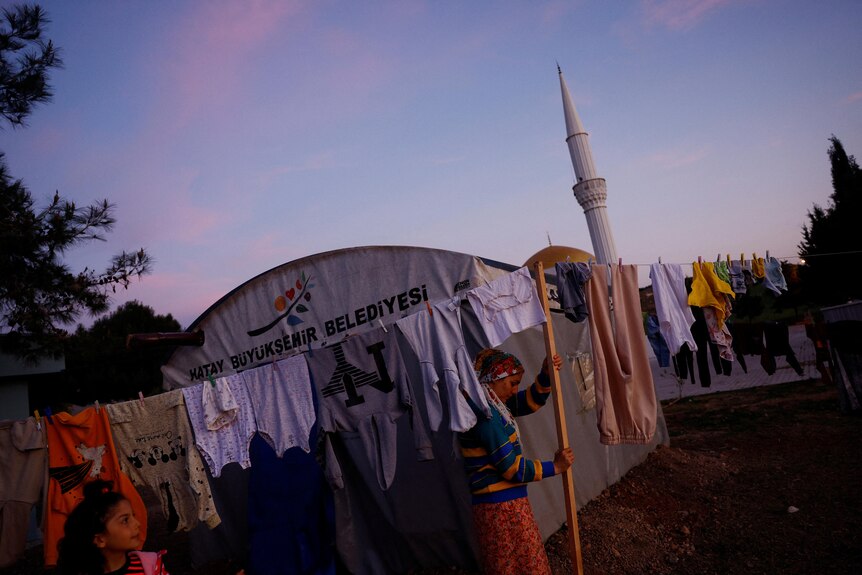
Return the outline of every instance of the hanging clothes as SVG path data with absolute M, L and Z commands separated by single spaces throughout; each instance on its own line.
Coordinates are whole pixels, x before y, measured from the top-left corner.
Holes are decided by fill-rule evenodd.
M 714 270 L 719 279 L 720 279 L 726 283 L 730 284 L 731 280 L 730 275 L 730 270 L 726 261 L 719 259 L 714 263 Z
M 496 347 L 513 334 L 533 326 L 543 324 L 546 318 L 533 281 L 526 267 L 522 267 L 510 273 L 495 279 L 484 285 L 468 291 L 465 295 L 485 333 L 491 347 Z
M 715 273 L 712 262 L 699 263 L 695 262 L 692 266 L 693 270 L 693 277 L 691 289 L 688 300 L 689 306 L 708 307 L 714 308 L 719 328 L 723 325 L 730 313 L 731 307 L 729 298 L 735 295 L 729 284 L 721 280 Z
M 590 265 L 582 262 L 561 262 L 555 264 L 556 284 L 560 307 L 564 312 L 565 317 L 576 323 L 584 321 L 588 315 L 584 290 L 584 286 L 593 273 Z
M 697 365 L 698 377 L 702 387 L 707 388 L 711 386 L 712 377 L 709 362 L 710 355 L 712 355 L 713 363 L 717 369 L 716 372 L 721 373 L 720 359 L 718 355 L 717 349 L 710 345 L 709 332 L 704 314 L 704 309 L 693 305 L 691 309 L 696 322 L 692 325 L 691 330 L 696 343 L 695 360 Z M 692 371 L 692 383 L 696 382 Z
M 636 266 L 596 265 L 593 270 L 593 275 L 587 284 L 587 303 L 594 361 L 598 424 L 601 443 L 608 445 L 625 443 L 641 444 L 650 442 L 656 430 L 657 406 L 653 381 L 646 350 L 646 343 L 643 329 Z M 609 307 L 610 297 L 613 302 L 613 311 Z M 608 280 L 612 283 L 609 291 Z
M 681 381 L 690 378 L 692 384 L 696 384 L 694 368 L 694 354 L 687 344 L 683 344 L 683 345 L 679 352 L 672 357 L 675 374 Z
M 765 263 L 763 258 L 753 258 L 751 261 L 751 267 L 753 278 L 761 280 L 765 277 Z
M 298 355 L 263 366 L 242 372 L 241 376 L 246 386 L 253 407 L 258 433 L 273 449 L 279 456 L 292 447 L 299 447 L 306 452 L 310 451 L 308 437 L 316 417 L 313 403 L 311 382 L 305 356 Z
M 65 412 L 53 415 L 47 426 L 47 439 L 49 462 L 48 504 L 44 520 L 44 553 L 46 566 L 55 566 L 58 558 L 57 542 L 63 537 L 65 521 L 70 512 L 83 500 L 83 485 L 97 479 L 112 481 L 114 490 L 128 499 L 136 518 L 140 523 L 140 540 L 145 542 L 147 529 L 147 512 L 144 503 L 128 477 L 121 471 L 110 429 L 107 413 L 104 409 L 89 408 L 73 416 Z
M 690 329 L 695 320 L 690 309 L 685 284 L 685 278 L 681 266 L 677 264 L 661 264 L 655 263 L 650 266 L 650 276 L 652 283 L 657 316 L 661 332 L 671 354 L 677 354 L 686 343 L 690 351 L 698 349 Z
M 195 446 L 182 392 L 176 390 L 138 400 L 103 406 L 108 414 L 119 460 L 122 468 L 136 486 L 147 486 L 158 494 L 169 532 L 190 530 L 201 521 L 211 528 L 220 522 L 212 497 L 200 453 Z
M 718 318 L 714 308 L 703 308 L 704 321 L 705 320 L 711 344 L 715 346 L 722 361 L 732 362 L 734 358 L 732 347 L 732 336 L 729 330 L 727 322 L 720 326 L 718 324 Z M 729 375 L 728 369 L 726 374 Z
M 47 454 L 43 432 L 37 427 L 35 419 L 31 417 L 24 420 L 14 421 L 10 420 L 0 421 L 0 569 L 14 564 L 25 549 L 31 510 L 42 498 L 47 466 Z
M 730 269 L 730 284 L 733 292 L 738 295 L 747 293 L 747 285 L 745 279 L 745 273 L 743 267 L 743 262 L 737 260 L 733 260 Z
M 776 296 L 787 291 L 787 283 L 782 271 L 782 262 L 771 256 L 765 260 L 765 273 L 763 281 L 763 286 L 774 292 Z
M 414 405 L 407 375 L 395 333 L 379 328 L 353 337 L 316 352 L 308 361 L 319 398 L 320 428 L 325 455 L 325 474 L 333 489 L 344 488 L 341 466 L 332 445 L 332 435 L 342 431 L 356 431 L 361 439 L 367 459 L 375 468 L 380 489 L 387 490 L 395 477 L 397 458 L 397 420 L 406 413 L 410 413 L 417 459 L 423 461 L 434 459 L 433 452 L 420 411 Z
M 670 363 L 670 354 L 669 349 L 665 341 L 660 332 L 660 328 L 658 319 L 655 315 L 649 314 L 646 319 L 646 330 L 647 338 L 652 348 L 657 360 L 659 367 L 668 367 Z
M 420 362 L 423 375 L 423 386 L 431 431 L 437 431 L 443 419 L 443 408 L 439 388 L 444 387 L 449 407 L 449 423 L 451 431 L 465 431 L 476 424 L 476 416 L 466 399 L 465 395 L 481 408 L 483 413 L 490 414 L 483 390 L 478 382 L 465 346 L 460 319 L 460 298 L 456 296 L 430 305 L 432 312 L 421 311 L 398 320 L 396 324 L 407 340 Z
M 182 391 L 195 438 L 195 443 L 214 477 L 219 477 L 224 466 L 232 462 L 239 463 L 241 467 L 247 468 L 251 465 L 248 449 L 252 437 L 256 431 L 256 423 L 251 400 L 241 374 L 234 374 L 227 377 L 217 379 L 212 383 L 205 383 L 183 388 Z M 214 402 L 204 403 L 206 398 L 221 397 L 218 405 L 229 406 L 229 411 L 233 410 L 232 405 L 236 403 L 237 409 L 231 418 L 226 416 L 228 412 L 220 412 L 214 408 Z M 204 393 L 204 386 L 211 386 L 216 389 Z M 220 423 L 221 427 L 214 427 Z
M 765 348 L 761 358 L 761 363 L 768 375 L 774 374 L 777 368 L 775 358 L 783 355 L 788 363 L 798 375 L 802 376 L 804 372 L 795 355 L 795 353 L 789 343 L 789 330 L 787 324 L 782 322 L 768 321 L 763 323 L 763 328 L 765 343 Z

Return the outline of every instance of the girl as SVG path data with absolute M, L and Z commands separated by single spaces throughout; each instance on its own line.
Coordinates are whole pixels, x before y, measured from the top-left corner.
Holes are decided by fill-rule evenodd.
M 65 536 L 59 543 L 58 570 L 63 575 L 129 575 L 133 574 L 154 575 L 168 575 L 162 563 L 161 556 L 164 552 L 155 553 L 138 551 L 144 542 L 140 539 L 140 523 L 135 517 L 129 501 L 120 494 L 112 491 L 110 482 L 96 480 L 84 486 L 84 499 L 67 518 L 64 529 Z
M 491 417 L 486 419 L 481 413 L 475 426 L 459 436 L 472 494 L 473 521 L 481 554 L 482 572 L 487 575 L 550 575 L 550 568 L 540 534 L 527 497 L 527 484 L 561 473 L 572 465 L 573 455 L 569 448 L 558 451 L 552 461 L 528 460 L 522 453 L 518 426 L 514 418 L 535 412 L 545 404 L 551 391 L 546 358 L 534 383 L 526 390 L 518 390 L 525 371 L 521 363 L 514 355 L 492 348 L 479 352 L 474 365 L 478 380 L 482 384 L 491 408 Z M 563 361 L 556 354 L 552 359 L 554 369 L 560 370 Z

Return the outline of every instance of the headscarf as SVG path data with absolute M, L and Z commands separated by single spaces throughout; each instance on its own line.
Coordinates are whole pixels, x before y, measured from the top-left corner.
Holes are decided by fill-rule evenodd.
M 495 348 L 488 348 L 483 350 L 478 354 L 474 363 L 474 369 L 490 404 L 498 412 L 506 422 L 514 427 L 519 442 L 520 434 L 518 426 L 510 410 L 499 398 L 489 385 L 494 382 L 516 374 L 523 373 L 524 369 L 520 361 L 513 355 Z
M 478 354 L 474 363 L 474 367 L 478 380 L 482 384 L 489 384 L 501 379 L 524 372 L 524 369 L 520 361 L 513 355 L 498 349 L 492 348 L 488 348 L 483 350 Z

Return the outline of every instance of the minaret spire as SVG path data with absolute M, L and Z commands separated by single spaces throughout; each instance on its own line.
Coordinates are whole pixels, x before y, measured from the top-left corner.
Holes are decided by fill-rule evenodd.
M 559 64 L 557 65 L 561 88 L 567 135 L 566 139 L 575 172 L 576 182 L 573 187 L 574 195 L 584 211 L 593 247 L 598 263 L 611 263 L 617 260 L 616 249 L 607 213 L 606 201 L 607 197 L 606 183 L 604 179 L 597 177 L 587 133 L 584 129 L 571 98 Z

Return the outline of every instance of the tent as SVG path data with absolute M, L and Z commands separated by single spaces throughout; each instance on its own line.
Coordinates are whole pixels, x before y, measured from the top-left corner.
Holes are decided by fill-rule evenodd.
M 206 337 L 203 346 L 178 348 L 163 368 L 165 389 L 175 389 L 265 364 L 298 352 L 313 354 L 315 350 L 367 330 L 393 325 L 400 317 L 426 309 L 426 303 L 449 298 L 512 271 L 516 266 L 460 253 L 427 248 L 392 246 L 345 248 L 282 264 L 244 283 L 215 303 L 189 327 L 190 331 L 202 330 Z M 470 497 L 455 435 L 448 430 L 446 419 L 433 437 L 434 461 L 417 462 L 408 424 L 400 418 L 398 464 L 393 486 L 385 492 L 378 489 L 357 441 L 345 433 L 342 450 L 350 454 L 352 478 L 344 489 L 335 492 L 335 507 L 351 521 L 337 525 L 336 539 L 341 557 L 352 572 L 404 572 L 412 568 L 445 565 L 473 566 L 474 550 L 470 519 Z M 668 443 L 667 429 L 659 406 L 657 431 L 650 445 L 600 445 L 594 405 L 589 399 L 589 378 L 584 378 L 584 358 L 590 351 L 588 324 L 574 324 L 559 313 L 551 313 L 557 351 L 564 361 L 561 379 L 571 445 L 576 457 L 573 469 L 578 504 L 582 506 L 646 458 L 658 443 Z M 541 533 L 546 539 L 566 521 L 559 476 L 529 486 L 529 495 Z M 551 459 L 557 447 L 553 411 L 549 408 L 519 420 L 525 453 L 534 458 Z M 541 327 L 516 334 L 500 346 L 520 358 L 526 369 L 524 382 L 532 381 L 539 370 L 545 353 Z M 467 304 L 462 307 L 462 324 L 468 351 L 475 352 L 482 348 L 482 335 Z M 421 383 L 418 363 L 405 356 L 414 388 Z M 418 409 L 424 409 L 423 394 L 415 390 Z M 552 288 L 554 280 L 550 272 L 546 277 Z

